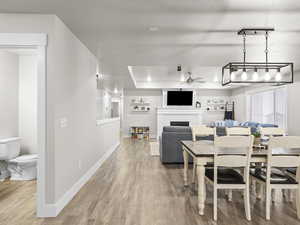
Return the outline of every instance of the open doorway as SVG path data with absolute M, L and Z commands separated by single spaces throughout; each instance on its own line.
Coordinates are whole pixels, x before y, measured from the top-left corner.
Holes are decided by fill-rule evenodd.
M 0 190 L 1 194 L 7 196 L 1 196 L 1 200 L 6 201 L 0 203 L 1 206 L 5 207 L 5 213 L 11 213 L 10 217 L 15 216 L 7 209 L 10 209 L 15 212 L 19 211 L 17 207 L 25 213 L 24 209 L 34 212 L 41 217 L 48 216 L 45 194 L 46 186 L 45 187 L 46 147 L 46 57 L 46 50 L 47 36 L 44 34 L 14 34 L 0 33 L 0 102 L 1 106 L 0 119 L 1 124 L 0 131 Z
M 6 208 L 5 212 L 9 215 L 26 208 L 23 204 L 32 202 L 31 207 L 35 207 L 30 211 L 35 210 L 36 194 L 37 165 L 38 157 L 37 134 L 37 52 L 36 49 L 12 48 L 0 49 L 0 103 L 1 107 L 0 114 L 0 188 L 0 196 L 0 205 Z M 14 204 L 18 198 L 20 204 Z

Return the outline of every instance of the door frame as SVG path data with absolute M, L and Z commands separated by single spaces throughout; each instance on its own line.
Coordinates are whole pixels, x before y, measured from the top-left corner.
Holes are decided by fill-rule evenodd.
M 46 108 L 47 104 L 46 94 L 47 86 L 47 67 L 46 69 L 47 61 L 47 34 L 43 33 L 0 33 L 0 48 L 24 48 L 35 49 L 37 53 L 37 57 L 38 61 L 37 66 L 37 145 L 38 153 L 37 176 L 37 203 L 36 212 L 38 217 L 46 217 L 49 212 L 46 202 L 46 164 L 47 166 L 46 158 L 47 152 L 46 141 L 47 119 L 47 112 Z

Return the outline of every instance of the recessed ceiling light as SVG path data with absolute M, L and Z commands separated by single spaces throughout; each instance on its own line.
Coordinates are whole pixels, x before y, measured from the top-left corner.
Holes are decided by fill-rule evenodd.
M 151 76 L 148 76 L 147 79 L 148 82 L 151 82 L 152 81 Z
M 114 90 L 115 95 L 116 94 L 118 93 L 118 89 L 116 87 Z
M 158 31 L 160 29 L 158 27 L 154 26 L 150 27 L 149 26 L 149 31 L 154 32 Z

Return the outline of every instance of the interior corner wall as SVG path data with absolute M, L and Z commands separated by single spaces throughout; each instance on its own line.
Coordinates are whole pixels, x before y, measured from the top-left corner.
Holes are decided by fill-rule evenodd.
M 15 137 L 18 136 L 18 85 L 19 81 L 18 72 L 18 68 L 19 64 L 18 55 L 5 51 L 0 50 L 0 110 L 0 139 L 3 138 Z
M 19 137 L 21 137 L 21 154 L 38 154 L 37 143 L 37 56 L 33 55 L 20 55 L 19 58 Z

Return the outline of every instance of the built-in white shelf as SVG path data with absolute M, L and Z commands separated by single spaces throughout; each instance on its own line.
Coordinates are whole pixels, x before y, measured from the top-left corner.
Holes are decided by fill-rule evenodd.
M 131 102 L 131 105 L 150 105 L 150 102 Z
M 133 109 L 132 112 L 149 112 L 150 111 L 150 107 L 149 110 L 145 109 L 146 110 L 138 109 Z

